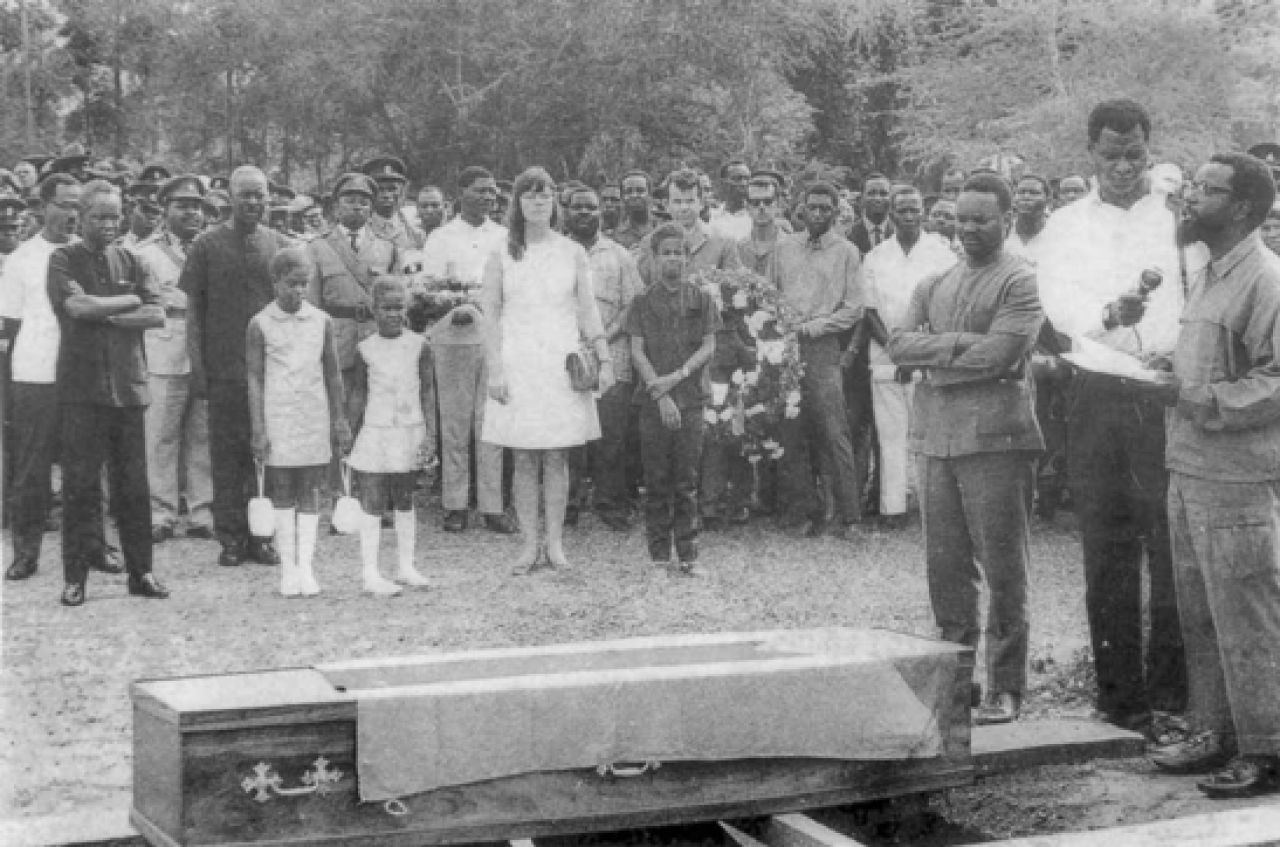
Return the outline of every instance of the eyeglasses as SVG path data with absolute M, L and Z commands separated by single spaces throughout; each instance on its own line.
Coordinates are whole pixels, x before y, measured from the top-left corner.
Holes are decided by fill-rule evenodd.
M 763 208 L 771 206 L 775 204 L 775 198 L 750 198 L 747 202 L 750 206 L 758 208 Z
M 78 201 L 68 201 L 50 200 L 46 205 L 51 205 L 66 211 L 80 211 L 82 207 Z
M 1193 191 L 1208 195 L 1215 194 L 1229 195 L 1233 192 L 1230 188 L 1210 185 L 1202 181 L 1193 181 L 1186 184 L 1184 188 L 1184 193 L 1189 193 Z

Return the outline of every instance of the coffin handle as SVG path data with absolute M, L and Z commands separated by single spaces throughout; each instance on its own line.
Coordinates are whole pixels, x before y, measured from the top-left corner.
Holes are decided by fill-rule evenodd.
M 597 772 L 601 777 L 610 776 L 617 778 L 633 778 L 641 776 L 651 771 L 655 771 L 662 766 L 658 760 L 648 760 L 642 763 L 636 764 L 612 763 L 602 764 L 597 767 Z

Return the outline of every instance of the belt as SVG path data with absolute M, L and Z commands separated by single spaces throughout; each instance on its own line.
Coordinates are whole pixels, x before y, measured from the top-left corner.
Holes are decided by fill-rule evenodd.
M 187 315 L 187 310 L 183 308 L 170 307 L 165 309 L 165 316 L 171 318 L 181 318 L 185 319 Z
M 350 319 L 358 321 L 369 321 L 373 320 L 373 314 L 369 306 L 362 304 L 357 306 L 329 306 L 324 309 L 331 317 L 341 319 Z

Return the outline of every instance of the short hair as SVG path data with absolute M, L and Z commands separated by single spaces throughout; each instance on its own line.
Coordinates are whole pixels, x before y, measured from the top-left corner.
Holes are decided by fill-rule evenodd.
M 403 294 L 407 292 L 407 287 L 402 277 L 394 276 L 380 276 L 373 284 L 371 291 L 372 301 L 376 305 L 386 294 L 397 291 Z
M 914 195 L 920 196 L 923 208 L 924 200 L 923 193 L 916 186 L 909 184 L 898 184 L 891 189 L 890 198 L 890 210 L 896 208 L 896 201 L 899 196 Z
M 600 198 L 600 192 L 591 186 L 581 183 L 569 186 L 564 193 L 567 201 L 571 203 L 575 195 L 582 193 L 589 193 L 595 196 L 598 202 Z
M 962 188 L 962 193 L 967 192 L 990 194 L 996 197 L 999 208 L 1002 213 L 1010 211 L 1013 203 L 1012 191 L 1007 180 L 996 172 L 979 172 L 972 175 L 967 178 Z
M 1048 180 L 1044 177 L 1038 174 L 1031 172 L 1026 172 L 1021 175 L 1014 184 L 1015 186 L 1022 181 L 1030 179 L 1039 183 L 1047 197 L 1052 194 Z
M 619 186 L 629 178 L 635 177 L 642 178 L 645 182 L 646 190 L 651 192 L 653 187 L 651 178 L 647 172 L 642 170 L 632 169 L 623 174 L 619 181 Z
M 815 194 L 820 194 L 828 197 L 832 200 L 833 206 L 838 206 L 841 199 L 838 191 L 835 186 L 828 182 L 824 181 L 818 181 L 808 185 L 805 189 L 803 195 L 803 199 L 807 203 L 809 197 Z
M 120 191 L 114 184 L 102 179 L 94 179 L 82 186 L 80 198 L 81 209 L 87 209 L 102 195 L 107 195 L 120 199 Z
M 80 182 L 70 175 L 65 173 L 54 173 L 46 176 L 39 182 L 38 191 L 40 199 L 47 203 L 55 198 L 58 186 L 63 185 L 79 186 Z
M 478 180 L 483 179 L 494 179 L 493 174 L 488 169 L 481 166 L 472 165 L 463 169 L 458 176 L 457 183 L 460 190 L 466 189 Z
M 424 192 L 433 191 L 439 193 L 443 201 L 445 197 L 443 189 L 436 185 L 432 184 L 422 186 L 418 191 L 416 196 L 420 197 Z
M 873 172 L 866 177 L 863 182 L 862 189 L 865 192 L 867 185 L 874 181 L 882 181 L 889 182 L 889 178 L 882 173 L 877 172 Z
M 750 166 L 743 160 L 739 158 L 735 158 L 724 163 L 719 170 L 719 175 L 721 179 L 726 179 L 730 168 L 737 166 L 741 166 L 747 168 L 749 175 L 751 170 Z
M 683 228 L 676 224 L 672 223 L 664 223 L 656 228 L 650 235 L 650 250 L 656 258 L 661 244 L 664 241 L 673 238 L 679 239 L 683 245 L 685 236 Z
M 673 185 L 683 191 L 696 190 L 699 200 L 703 199 L 703 190 L 699 173 L 689 168 L 681 168 L 671 173 L 667 179 L 668 189 Z
M 1149 140 L 1151 128 L 1150 116 L 1142 105 L 1131 99 L 1121 98 L 1103 101 L 1095 106 L 1088 117 L 1088 141 L 1092 144 L 1098 141 L 1103 130 L 1108 129 L 1121 134 L 1130 132 L 1136 127 L 1142 128 L 1144 140 Z
M 776 180 L 770 177 L 762 176 L 756 176 L 751 178 L 748 184 L 748 190 L 755 188 L 759 189 L 763 188 L 770 189 L 776 198 L 781 194 L 781 190 Z
M 310 275 L 314 266 L 310 256 L 306 248 L 299 246 L 283 248 L 274 254 L 269 265 L 269 271 L 274 281 L 278 281 L 286 277 L 294 271 L 300 269 L 306 270 Z
M 1251 228 L 1255 228 L 1265 221 L 1276 199 L 1276 185 L 1269 166 L 1259 158 L 1243 153 L 1229 152 L 1216 154 L 1210 157 L 1210 163 L 1225 165 L 1232 168 L 1232 174 L 1229 182 L 1233 200 L 1249 202 L 1250 212 L 1247 221 Z

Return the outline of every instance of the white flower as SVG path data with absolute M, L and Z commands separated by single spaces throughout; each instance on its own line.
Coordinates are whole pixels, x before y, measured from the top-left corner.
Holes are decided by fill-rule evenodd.
M 760 454 L 751 454 L 746 457 L 751 464 L 755 464 L 761 461 L 762 457 Z
M 749 371 L 745 372 L 743 379 L 744 385 L 748 387 L 755 387 L 759 381 L 760 374 L 758 369 L 754 369 Z
M 731 375 L 731 383 L 740 387 L 744 381 L 744 375 L 742 369 L 736 369 Z
M 727 408 L 719 413 L 719 419 L 726 422 L 730 421 L 733 417 L 734 411 L 732 408 Z
M 779 447 L 776 451 L 772 451 L 770 454 L 770 458 L 774 460 L 778 460 L 784 455 L 785 451 L 783 448 Z
M 780 448 L 780 444 L 772 439 L 766 439 L 762 444 L 763 449 L 770 451 Z
M 793 405 L 798 406 L 801 402 L 801 394 L 799 390 L 792 389 L 787 395 L 785 401 L 787 405 Z
M 773 365 L 781 365 L 784 357 L 785 347 L 781 342 L 769 342 L 767 350 L 765 354 L 765 361 Z
M 753 336 L 758 336 L 770 318 L 769 314 L 763 310 L 757 310 L 746 319 L 749 328 Z
M 747 308 L 748 304 L 748 299 L 746 293 L 741 291 L 739 291 L 734 294 L 732 301 L 733 308 L 737 310 L 743 310 Z
M 720 406 L 724 404 L 726 400 L 729 387 L 727 383 L 719 382 L 711 382 L 712 392 L 712 401 L 715 406 Z
M 788 419 L 794 419 L 799 416 L 800 411 L 798 406 L 793 406 L 789 405 L 785 407 L 784 415 Z
M 744 416 L 750 418 L 765 413 L 766 410 L 763 404 L 757 403 L 744 411 Z
M 712 408 L 706 408 L 704 411 L 704 421 L 709 425 L 714 425 L 718 419 L 717 413 Z

